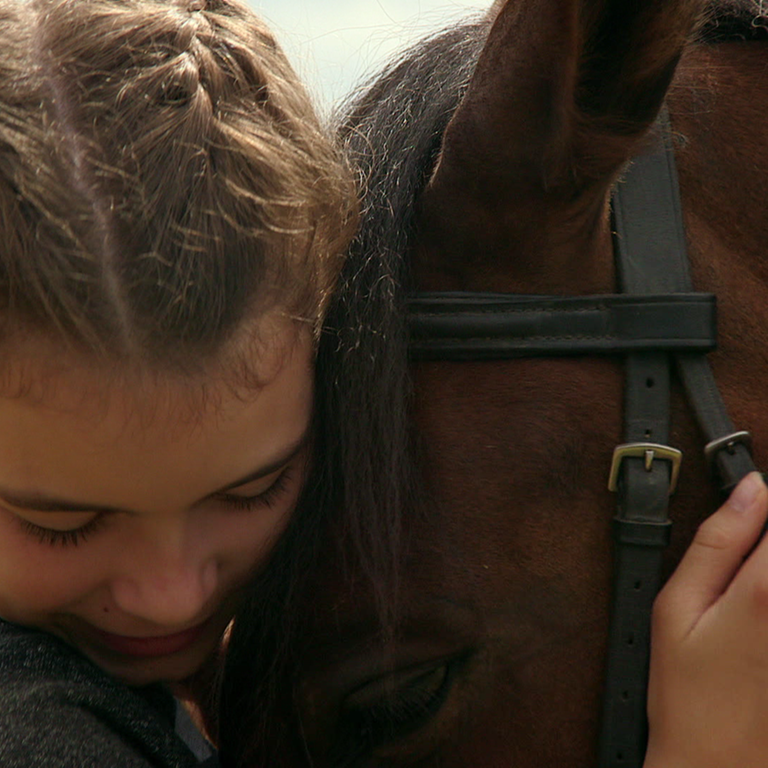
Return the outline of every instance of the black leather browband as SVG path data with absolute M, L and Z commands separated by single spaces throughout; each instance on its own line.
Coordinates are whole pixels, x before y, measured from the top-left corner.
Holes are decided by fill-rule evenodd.
M 412 357 L 422 360 L 480 360 L 552 355 L 616 354 L 647 350 L 689 352 L 706 352 L 716 348 L 716 300 L 713 294 L 683 293 L 650 296 L 608 295 L 573 297 L 472 293 L 422 293 L 408 300 Z

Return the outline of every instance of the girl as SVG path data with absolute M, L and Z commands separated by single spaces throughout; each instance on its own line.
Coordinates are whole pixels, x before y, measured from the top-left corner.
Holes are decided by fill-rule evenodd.
M 19 2 L 0 2 L 0 485 L 0 765 L 188 765 L 194 760 L 168 727 L 174 701 L 154 685 L 187 679 L 215 649 L 234 612 L 240 592 L 288 521 L 302 482 L 312 407 L 312 366 L 316 335 L 354 222 L 355 196 L 349 173 L 320 129 L 304 92 L 270 34 L 238 0 L 111 0 Z
M 177 767 L 197 765 L 196 757 L 174 732 L 174 702 L 168 688 L 196 673 L 219 644 L 245 583 L 254 576 L 286 527 L 302 483 L 308 451 L 315 338 L 354 220 L 354 190 L 345 167 L 319 128 L 306 97 L 267 30 L 236 0 L 0 0 L 0 541 L 0 763 L 4 768 Z M 740 641 L 759 635 L 761 621 L 749 601 L 731 599 L 758 577 L 764 546 L 758 549 L 722 599 L 718 598 L 756 534 L 766 506 L 766 491 L 753 483 L 753 502 L 727 507 L 712 522 L 722 556 L 713 560 L 696 555 L 709 545 L 703 537 L 670 587 L 659 620 L 652 715 L 654 768 L 683 765 L 690 736 L 675 720 L 679 702 L 727 679 L 735 687 L 733 717 L 748 724 L 768 708 L 750 683 L 725 663 L 717 643 L 729 631 Z M 696 766 L 721 765 L 719 750 L 727 749 L 731 764 L 750 764 L 744 741 L 703 743 Z M 712 713 L 700 711 L 695 726 L 711 734 Z M 681 668 L 691 646 L 706 664 Z

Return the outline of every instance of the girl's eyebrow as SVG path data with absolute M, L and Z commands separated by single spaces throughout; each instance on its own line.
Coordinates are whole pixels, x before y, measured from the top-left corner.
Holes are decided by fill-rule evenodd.
M 113 506 L 88 503 L 84 503 L 37 493 L 26 493 L 0 487 L 0 499 L 11 506 L 21 509 L 38 512 L 80 512 L 119 513 L 136 514 L 131 510 Z M 276 459 L 272 460 L 267 464 L 221 488 L 208 494 L 205 498 L 209 498 L 270 475 L 281 469 L 294 459 L 306 444 L 307 436 L 303 435 L 300 439 L 286 450 Z
M 302 436 L 302 438 L 280 457 L 269 464 L 245 476 L 210 494 L 212 496 L 223 493 L 238 487 L 270 475 L 281 469 L 296 457 L 306 444 L 306 436 Z

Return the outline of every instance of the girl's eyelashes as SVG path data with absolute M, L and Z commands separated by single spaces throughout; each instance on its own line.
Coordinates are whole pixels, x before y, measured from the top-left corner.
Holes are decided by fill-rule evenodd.
M 272 508 L 275 504 L 290 488 L 293 477 L 292 467 L 284 468 L 269 487 L 257 494 L 245 496 L 228 493 L 217 494 L 213 498 L 237 509 L 249 510 L 259 507 L 265 507 Z
M 35 524 L 24 518 L 16 517 L 24 532 L 41 542 L 49 546 L 77 546 L 100 529 L 104 523 L 107 516 L 106 514 L 98 514 L 88 522 L 78 528 L 67 530 L 60 530 L 42 527 Z
M 96 515 L 79 528 L 61 530 L 40 526 L 18 515 L 16 519 L 26 534 L 49 546 L 78 546 L 99 530 L 105 522 L 108 514 L 102 513 Z M 251 510 L 261 507 L 272 508 L 291 486 L 293 478 L 293 468 L 289 467 L 282 470 L 270 486 L 256 495 L 244 496 L 228 493 L 217 494 L 210 497 L 235 509 Z

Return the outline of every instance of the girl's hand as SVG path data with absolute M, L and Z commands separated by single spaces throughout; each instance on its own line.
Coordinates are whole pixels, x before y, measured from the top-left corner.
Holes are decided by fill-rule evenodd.
M 768 768 L 768 536 L 752 551 L 768 514 L 768 491 L 758 473 L 751 473 L 736 488 L 727 502 L 702 524 L 688 552 L 657 599 L 654 607 L 648 708 L 650 735 L 644 768 Z

